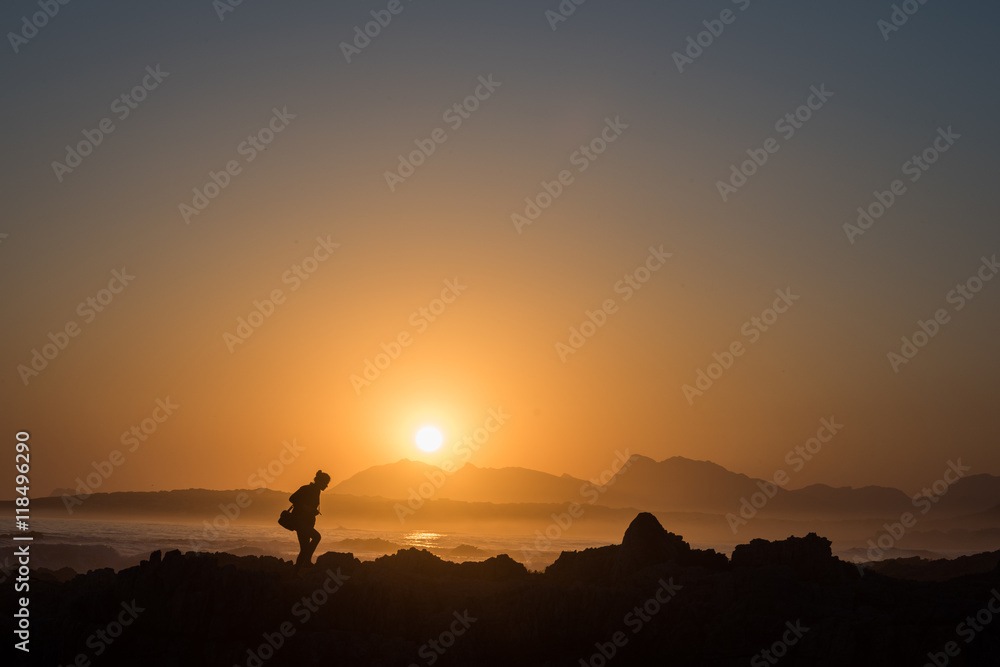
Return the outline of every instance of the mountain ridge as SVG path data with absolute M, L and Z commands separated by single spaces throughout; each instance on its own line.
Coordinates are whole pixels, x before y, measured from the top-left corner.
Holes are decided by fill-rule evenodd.
M 673 456 L 660 461 L 635 453 L 624 459 L 620 453 L 616 466 L 605 470 L 602 478 L 584 479 L 565 473 L 558 475 L 519 466 L 487 468 L 468 462 L 453 470 L 408 458 L 373 466 L 351 476 L 329 489 L 328 493 L 365 498 L 406 501 L 410 503 L 435 500 L 504 505 L 577 503 L 620 509 L 680 513 L 698 513 L 742 516 L 759 514 L 789 518 L 870 517 L 897 518 L 904 513 L 932 508 L 935 520 L 991 517 L 1000 505 L 1000 477 L 985 473 L 963 476 L 944 487 L 933 485 L 929 499 L 909 495 L 898 489 L 883 485 L 840 486 L 818 483 L 792 489 L 727 469 L 716 462 Z M 47 498 L 62 498 L 64 503 L 75 504 L 67 489 L 56 489 Z M 215 490 L 190 488 L 191 493 L 210 492 Z
M 644 455 L 632 454 L 603 484 L 565 474 L 561 476 L 521 467 L 487 468 L 467 463 L 451 472 L 432 464 L 406 459 L 365 469 L 332 487 L 333 492 L 384 498 L 435 498 L 466 502 L 515 503 L 587 502 L 593 493 L 598 498 L 593 504 L 609 507 L 668 512 L 700 512 L 738 515 L 748 502 L 762 513 L 786 517 L 828 516 L 896 518 L 919 507 L 915 498 L 896 488 L 881 485 L 839 486 L 817 483 L 791 490 L 767 480 L 732 471 L 714 462 L 675 456 L 658 461 Z M 932 498 L 938 518 L 982 513 L 1000 505 L 1000 477 L 981 473 L 954 481 L 940 497 Z

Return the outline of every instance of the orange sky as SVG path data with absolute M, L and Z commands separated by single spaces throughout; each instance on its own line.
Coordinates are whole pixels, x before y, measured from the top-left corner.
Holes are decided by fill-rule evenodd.
M 746 35 L 735 34 L 681 75 L 669 57 L 701 15 L 685 8 L 668 38 L 597 7 L 553 34 L 537 12 L 498 8 L 496 17 L 426 10 L 348 65 L 335 47 L 358 19 L 343 7 L 296 28 L 277 10 L 247 6 L 219 25 L 212 15 L 193 25 L 198 46 L 175 41 L 183 26 L 169 22 L 145 44 L 119 36 L 101 54 L 55 25 L 6 67 L 23 98 L 3 111 L 7 127 L 19 127 L 3 172 L 11 191 L 3 238 L 3 431 L 31 431 L 35 492 L 72 486 L 118 449 L 124 458 L 99 491 L 238 487 L 280 455 L 287 439 L 305 448 L 271 485 L 291 490 L 322 468 L 337 482 L 364 468 L 406 457 L 441 461 L 414 448 L 413 433 L 424 423 L 439 425 L 450 444 L 481 427 L 493 409 L 510 415 L 470 459 L 479 466 L 519 466 L 589 478 L 609 466 L 618 448 L 660 459 L 676 455 L 711 460 L 738 472 L 767 478 L 831 416 L 845 428 L 790 484 L 921 486 L 937 478 L 949 459 L 961 458 L 977 472 L 1000 472 L 994 420 L 999 284 L 988 283 L 959 310 L 948 295 L 1000 249 L 990 174 L 997 93 L 971 88 L 954 72 L 986 46 L 962 45 L 944 22 L 951 49 L 922 53 L 919 41 L 884 44 L 877 32 L 833 66 L 826 41 L 797 35 L 761 6 Z M 843 227 L 901 174 L 901 165 L 951 125 L 963 137 L 864 234 L 850 244 Z M 57 182 L 52 165 L 156 62 L 171 74 L 72 172 Z M 782 147 L 726 202 L 716 184 L 771 135 Z M 886 357 L 940 308 L 950 318 L 911 362 L 894 371 Z M 834 94 L 791 139 L 776 131 L 775 120 L 800 107 L 823 82 Z M 744 352 L 703 394 L 689 401 L 682 388 L 737 341 Z M 384 176 L 438 128 L 446 139 L 392 190 Z M 240 168 L 189 225 L 181 208 L 232 160 Z M 178 406 L 133 452 L 121 437 L 168 398 Z M 36 376 L 18 371 L 71 321 L 80 329 Z M 231 342 L 239 321 L 279 290 L 281 302 L 244 343 Z M 368 386 L 351 379 L 400 335 L 407 343 Z M 602 306 L 604 324 L 571 356 L 556 347 Z M 513 222 L 547 185 L 557 196 L 529 226 Z M 799 297 L 769 325 L 753 324 L 778 298 L 777 289 Z M 281 125 L 266 150 L 245 149 L 247 136 Z M 459 125 L 446 111 L 479 92 L 480 98 Z M 122 268 L 135 277 L 115 295 L 100 293 Z M 916 80 L 914 69 L 936 58 L 943 64 Z M 87 298 L 112 300 L 89 316 Z M 156 23 L 153 14 L 117 20 Z M 785 44 L 783 56 L 760 42 Z

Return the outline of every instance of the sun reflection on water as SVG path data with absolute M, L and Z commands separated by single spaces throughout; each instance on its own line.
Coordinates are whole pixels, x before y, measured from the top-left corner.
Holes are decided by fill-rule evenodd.
M 438 541 L 444 536 L 438 533 L 425 531 L 415 531 L 404 535 L 404 542 L 407 546 L 411 546 L 419 548 L 432 548 L 437 546 Z

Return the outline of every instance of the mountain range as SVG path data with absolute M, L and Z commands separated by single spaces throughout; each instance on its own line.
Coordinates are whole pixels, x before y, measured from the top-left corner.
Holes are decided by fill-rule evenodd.
M 784 518 L 897 518 L 907 511 L 919 515 L 925 506 L 932 509 L 935 520 L 985 513 L 1000 507 L 1000 477 L 988 474 L 962 476 L 949 486 L 938 485 L 926 499 L 912 497 L 898 489 L 880 486 L 856 488 L 815 484 L 797 489 L 785 489 L 772 482 L 733 472 L 713 462 L 674 457 L 659 461 L 635 454 L 619 462 L 620 469 L 606 480 L 587 480 L 565 475 L 556 475 L 518 467 L 484 468 L 468 463 L 451 473 L 427 463 L 404 459 L 390 464 L 374 466 L 356 474 L 330 489 L 334 493 L 402 500 L 431 499 L 498 504 L 575 502 L 615 508 L 630 508 L 656 512 L 694 512 L 716 514 L 752 514 Z
M 856 488 L 817 484 L 790 490 L 767 481 L 730 471 L 714 463 L 678 457 L 658 461 L 642 456 L 624 454 L 601 478 L 590 480 L 515 467 L 489 468 L 468 464 L 451 472 L 427 463 L 405 459 L 361 471 L 323 493 L 319 529 L 342 528 L 395 532 L 423 530 L 526 537 L 556 545 L 562 537 L 601 543 L 619 534 L 638 511 L 649 512 L 694 543 L 723 550 L 752 537 L 779 540 L 791 535 L 820 532 L 833 541 L 838 553 L 874 560 L 931 553 L 950 556 L 996 550 L 1000 544 L 1000 477 L 988 474 L 949 476 L 953 483 L 930 484 L 930 496 L 910 496 L 898 489 L 876 486 Z M 259 489 L 249 490 L 188 490 L 98 493 L 82 501 L 61 494 L 31 500 L 34 514 L 48 518 L 99 518 L 175 522 L 237 521 L 270 525 L 288 504 L 288 490 Z M 2 501 L 0 509 L 13 512 L 13 501 Z M 905 518 L 913 521 L 903 531 L 898 524 Z M 882 551 L 872 551 L 877 541 Z

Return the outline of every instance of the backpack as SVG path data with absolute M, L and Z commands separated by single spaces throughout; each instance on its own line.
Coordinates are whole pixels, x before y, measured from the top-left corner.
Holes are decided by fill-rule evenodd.
M 290 531 L 294 531 L 296 522 L 292 511 L 293 507 L 282 511 L 278 520 L 278 524 Z

